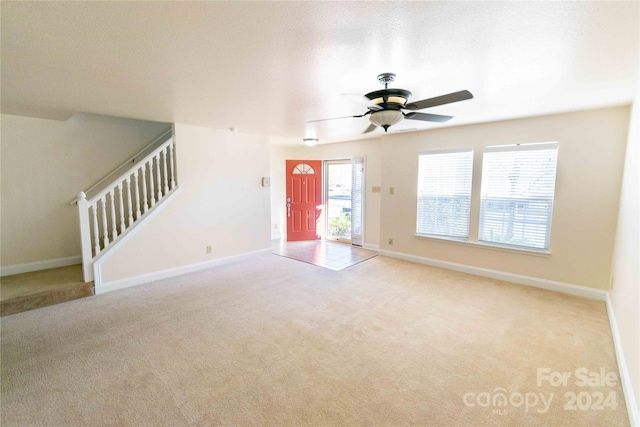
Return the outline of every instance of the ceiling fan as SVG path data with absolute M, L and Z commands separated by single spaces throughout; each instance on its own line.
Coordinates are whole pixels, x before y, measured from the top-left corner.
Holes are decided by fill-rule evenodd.
M 469 91 L 465 90 L 419 101 L 408 103 L 412 93 L 404 89 L 388 88 L 388 84 L 394 82 L 396 75 L 392 73 L 383 73 L 377 76 L 379 82 L 384 85 L 384 89 L 371 92 L 363 96 L 353 94 L 354 99 L 366 106 L 367 110 L 364 114 L 358 115 L 308 121 L 308 123 L 347 118 L 357 118 L 369 115 L 369 119 L 371 123 L 363 133 L 369 133 L 379 126 L 387 132 L 389 127 L 398 123 L 404 118 L 414 120 L 433 122 L 444 122 L 450 120 L 452 116 L 423 113 L 415 111 L 473 98 L 473 96 Z

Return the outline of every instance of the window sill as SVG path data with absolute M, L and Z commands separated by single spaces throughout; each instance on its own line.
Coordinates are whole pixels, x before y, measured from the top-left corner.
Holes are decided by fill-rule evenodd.
M 547 250 L 541 250 L 521 248 L 481 242 L 435 236 L 418 234 L 414 234 L 415 237 L 422 239 L 455 244 L 466 246 L 479 247 L 485 249 L 530 255 L 544 257 L 551 257 L 551 252 Z

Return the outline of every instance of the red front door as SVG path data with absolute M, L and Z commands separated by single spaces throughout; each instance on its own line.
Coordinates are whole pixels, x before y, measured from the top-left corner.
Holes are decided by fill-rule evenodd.
M 287 241 L 312 240 L 321 239 L 317 228 L 317 222 L 321 212 L 322 204 L 322 160 L 286 160 L 286 167 Z

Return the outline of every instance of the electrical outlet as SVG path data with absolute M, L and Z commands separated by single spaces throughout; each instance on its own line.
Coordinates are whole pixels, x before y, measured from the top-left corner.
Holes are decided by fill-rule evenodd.
M 394 187 L 390 187 L 389 189 L 389 193 L 390 195 L 394 195 L 395 193 L 395 189 Z
M 278 225 L 276 222 L 274 225 L 274 230 L 277 230 L 278 229 Z
M 393 238 L 388 238 L 388 243 L 389 245 L 393 245 Z
M 207 254 L 211 254 L 212 252 L 212 247 L 210 246 L 206 246 L 206 252 Z

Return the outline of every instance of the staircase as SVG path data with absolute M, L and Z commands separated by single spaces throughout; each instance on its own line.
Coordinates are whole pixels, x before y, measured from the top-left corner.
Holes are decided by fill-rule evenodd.
M 94 266 L 97 261 L 124 239 L 132 230 L 138 226 L 173 193 L 178 189 L 176 181 L 175 144 L 170 130 L 143 149 L 90 188 L 80 193 L 70 204 L 77 204 L 79 213 L 82 255 L 82 265 L 76 265 L 2 277 L 0 281 L 0 316 L 4 316 L 94 295 L 96 291 L 94 284 Z
M 83 278 L 86 283 L 94 280 L 94 263 L 116 245 L 138 224 L 177 189 L 174 149 L 175 145 L 173 136 L 169 133 L 168 138 L 158 144 L 156 142 L 131 159 L 132 166 L 128 161 L 87 191 L 80 192 L 73 202 L 77 203 L 79 213 L 81 241 Z

